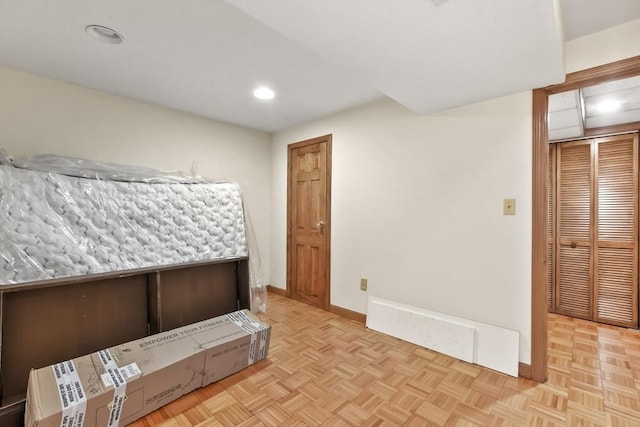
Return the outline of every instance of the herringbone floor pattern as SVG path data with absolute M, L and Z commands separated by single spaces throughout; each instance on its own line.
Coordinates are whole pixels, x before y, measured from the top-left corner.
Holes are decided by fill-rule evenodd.
M 134 427 L 248 426 L 537 426 L 640 426 L 640 333 L 550 314 L 549 355 L 549 382 L 542 384 L 511 377 L 439 354 L 367 329 L 360 324 L 283 297 L 270 294 L 268 314 L 262 317 L 273 326 L 269 358 L 233 376 L 187 395 L 134 423 Z

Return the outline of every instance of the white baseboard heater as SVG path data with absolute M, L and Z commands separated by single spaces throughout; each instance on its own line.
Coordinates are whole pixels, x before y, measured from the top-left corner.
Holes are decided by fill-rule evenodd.
M 375 297 L 369 297 L 368 302 L 366 326 L 372 329 L 470 363 L 474 363 L 513 376 L 518 377 L 519 347 L 519 332 L 504 328 L 452 316 Z

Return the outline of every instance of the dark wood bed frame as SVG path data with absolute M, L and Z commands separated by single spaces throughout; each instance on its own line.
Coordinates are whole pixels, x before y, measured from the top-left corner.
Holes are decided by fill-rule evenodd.
M 148 268 L 85 276 L 0 286 L 0 427 L 24 426 L 24 400 L 30 370 L 59 362 L 153 334 L 217 316 L 242 308 L 250 308 L 248 257 Z

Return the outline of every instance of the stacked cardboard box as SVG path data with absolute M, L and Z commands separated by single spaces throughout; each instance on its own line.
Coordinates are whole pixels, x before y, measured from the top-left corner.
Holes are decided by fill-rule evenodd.
M 125 425 L 141 417 L 187 393 L 232 374 L 266 357 L 269 345 L 270 325 L 262 322 L 246 309 L 144 338 L 43 368 L 34 370 L 30 373 L 25 418 L 25 427 L 84 427 Z

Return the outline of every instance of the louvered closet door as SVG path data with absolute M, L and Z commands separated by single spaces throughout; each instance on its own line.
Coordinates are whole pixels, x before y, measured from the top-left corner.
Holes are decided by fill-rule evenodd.
M 592 158 L 590 141 L 581 141 L 558 145 L 556 150 L 557 164 L 557 187 L 556 198 L 557 208 L 556 263 L 556 291 L 555 298 L 556 312 L 575 317 L 590 319 L 592 315 L 592 277 L 591 273 L 592 251 L 591 243 L 592 215 Z
M 594 255 L 594 296 L 595 320 L 616 325 L 637 328 L 638 288 L 637 274 L 638 256 L 637 244 L 638 238 L 638 216 L 637 135 L 623 135 L 612 137 L 595 139 L 596 171 L 596 183 L 597 188 L 595 206 L 596 226 L 596 237 Z

